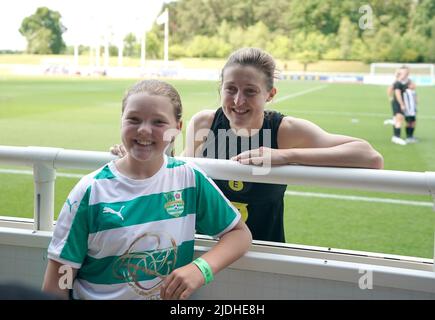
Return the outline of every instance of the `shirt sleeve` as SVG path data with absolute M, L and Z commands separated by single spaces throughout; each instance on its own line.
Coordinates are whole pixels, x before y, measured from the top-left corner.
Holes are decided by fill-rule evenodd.
M 89 178 L 86 176 L 73 188 L 62 208 L 55 226 L 52 239 L 48 248 L 48 258 L 73 267 L 79 269 L 86 256 L 88 249 L 89 224 L 88 219 L 89 197 L 91 188 L 87 182 Z
M 400 81 L 396 81 L 393 85 L 393 88 L 394 90 L 398 89 L 402 91 L 403 90 L 403 86 L 401 82 Z
M 217 237 L 221 236 L 232 229 L 237 224 L 241 217 L 239 212 L 223 194 L 213 181 L 209 178 L 199 168 L 194 168 L 197 206 L 196 221 L 196 229 L 199 233 Z

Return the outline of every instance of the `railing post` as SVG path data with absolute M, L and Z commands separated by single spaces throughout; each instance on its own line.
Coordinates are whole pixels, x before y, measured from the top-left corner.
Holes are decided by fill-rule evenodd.
M 33 164 L 34 182 L 34 230 L 49 231 L 53 230 L 54 212 L 54 188 L 55 184 L 56 170 L 43 162 L 38 162 Z
M 429 192 L 432 198 L 433 204 L 434 204 L 433 209 L 435 212 L 435 172 L 425 172 L 426 181 Z M 433 266 L 433 270 L 435 273 L 435 232 L 434 234 L 434 249 Z

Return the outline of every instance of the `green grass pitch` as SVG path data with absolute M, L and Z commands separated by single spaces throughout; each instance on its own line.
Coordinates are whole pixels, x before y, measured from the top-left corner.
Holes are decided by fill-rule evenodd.
M 46 146 L 73 149 L 107 151 L 111 145 L 119 142 L 121 100 L 126 89 L 137 81 L 108 79 L 4 77 L 0 79 L 0 145 L 21 146 Z M 417 91 L 420 98 L 416 134 L 421 143 L 399 147 L 391 143 L 392 128 L 383 124 L 384 120 L 390 117 L 391 111 L 386 96 L 386 87 L 356 84 L 334 84 L 315 82 L 277 81 L 278 94 L 270 107 L 292 116 L 308 119 L 331 132 L 359 137 L 368 140 L 385 158 L 385 169 L 409 171 L 435 171 L 435 87 L 419 87 Z M 292 243 L 432 258 L 434 241 L 434 211 L 429 207 L 289 196 L 285 197 L 285 221 L 287 242 Z M 0 215 L 33 218 L 33 176 L 4 173 L 0 173 Z M 171 81 L 179 91 L 183 100 L 185 128 L 193 114 L 205 108 L 215 109 L 219 104 L 218 83 L 210 81 Z M 288 190 L 398 199 L 431 202 L 431 197 L 380 193 L 312 187 L 288 186 Z M 79 179 L 58 177 L 56 181 L 56 217 L 70 190 Z M 12 168 L 30 170 L 20 166 Z M 11 169 L 1 165 L 0 169 Z

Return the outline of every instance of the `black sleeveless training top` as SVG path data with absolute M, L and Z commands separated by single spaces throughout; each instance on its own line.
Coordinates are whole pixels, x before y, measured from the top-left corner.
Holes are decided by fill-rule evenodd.
M 214 180 L 218 187 L 240 212 L 242 216 L 253 235 L 253 239 L 268 241 L 285 242 L 283 219 L 284 209 L 284 193 L 286 189 L 286 185 L 247 182 L 239 181 Z M 237 136 L 230 127 L 229 121 L 224 114 L 221 107 L 216 112 L 210 130 L 210 132 L 204 144 L 202 152 L 203 157 L 218 159 L 228 159 L 242 152 L 258 148 L 262 146 L 277 149 L 278 129 L 284 115 L 275 111 L 264 111 L 264 120 L 262 128 L 248 137 Z

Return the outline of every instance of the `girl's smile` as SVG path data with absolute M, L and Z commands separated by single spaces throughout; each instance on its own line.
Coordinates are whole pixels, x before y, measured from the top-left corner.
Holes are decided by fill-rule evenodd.
M 145 176 L 152 173 L 160 168 L 163 162 L 163 156 L 165 149 L 171 141 L 171 137 L 166 134 L 168 130 L 181 128 L 181 123 L 175 119 L 174 108 L 169 98 L 162 96 L 150 95 L 146 93 L 136 93 L 129 97 L 122 116 L 122 120 L 121 137 L 127 153 L 125 159 L 129 164 L 131 169 L 136 172 L 135 176 L 144 174 Z M 119 163 L 122 172 L 122 158 Z

